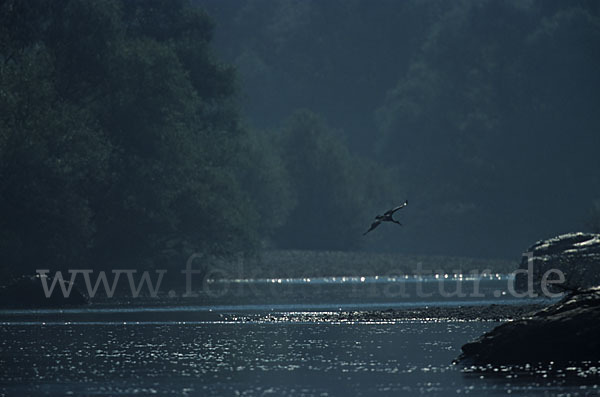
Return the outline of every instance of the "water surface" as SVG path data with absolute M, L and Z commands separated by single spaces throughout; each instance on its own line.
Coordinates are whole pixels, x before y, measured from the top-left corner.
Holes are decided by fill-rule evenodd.
M 519 301 L 502 297 L 449 299 L 435 294 L 421 301 L 416 297 L 406 298 L 381 294 L 371 300 L 359 280 L 356 285 L 321 283 L 318 290 L 301 283 L 273 283 L 284 288 L 277 293 L 270 283 L 259 281 L 248 290 L 265 292 L 258 296 L 228 295 L 204 297 L 192 302 L 185 300 L 163 301 L 141 300 L 117 304 L 108 300 L 90 307 L 65 310 L 5 310 L 0 313 L 0 392 L 7 395 L 145 395 L 157 393 L 163 395 L 311 395 L 321 396 L 344 395 L 507 395 L 598 395 L 598 366 L 594 363 L 579 364 L 569 369 L 555 370 L 552 366 L 520 368 L 465 368 L 453 365 L 451 361 L 459 355 L 461 345 L 498 324 L 490 321 L 449 321 L 441 319 L 377 321 L 323 321 L 327 310 L 391 307 L 486 305 L 502 299 L 519 305 Z M 498 288 L 497 280 L 491 281 L 486 290 Z M 298 317 L 297 310 L 311 315 Z

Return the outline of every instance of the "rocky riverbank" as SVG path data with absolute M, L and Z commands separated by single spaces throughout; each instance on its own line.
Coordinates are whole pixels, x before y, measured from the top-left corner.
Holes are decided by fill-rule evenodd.
M 600 359 L 600 313 L 600 286 L 570 294 L 557 303 L 520 319 L 500 325 L 476 340 L 462 346 L 462 354 L 457 361 L 461 363 L 480 365 L 490 364 L 494 365 L 548 362 L 563 363 Z
M 516 288 L 534 294 L 538 292 L 569 292 L 561 301 L 532 314 L 526 314 L 520 319 L 500 325 L 476 340 L 462 346 L 462 353 L 457 362 L 478 365 L 492 365 L 538 363 L 559 363 L 593 361 L 600 359 L 600 286 L 600 234 L 570 233 L 546 240 L 538 241 L 526 250 L 516 277 Z
M 536 293 L 544 293 L 544 288 L 551 292 L 561 292 L 574 288 L 589 288 L 600 284 L 600 234 L 584 233 L 569 233 L 545 240 L 538 241 L 527 249 L 523 254 L 521 263 L 517 272 L 515 285 L 518 291 L 530 291 Z M 555 285 L 559 280 L 561 285 Z

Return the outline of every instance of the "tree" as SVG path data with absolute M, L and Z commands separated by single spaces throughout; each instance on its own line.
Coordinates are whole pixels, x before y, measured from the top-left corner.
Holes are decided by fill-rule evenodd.
M 30 272 L 38 268 L 75 266 L 85 259 L 95 232 L 94 216 L 89 197 L 95 192 L 94 186 L 107 176 L 107 162 L 112 150 L 110 144 L 100 132 L 89 112 L 64 101 L 58 94 L 52 80 L 53 68 L 50 55 L 44 46 L 38 45 L 16 51 L 11 58 L 0 66 L 0 107 L 4 110 L 0 123 L 0 213 L 0 255 L 13 272 Z
M 574 227 L 573 216 L 555 212 L 556 207 L 580 208 L 593 192 L 594 171 L 600 166 L 597 158 L 599 118 L 593 109 L 598 100 L 598 60 L 593 49 L 598 47 L 600 27 L 595 7 L 578 4 L 563 4 L 556 10 L 544 6 L 543 2 L 526 5 L 509 2 L 457 2 L 433 24 L 420 52 L 415 56 L 408 71 L 389 93 L 378 113 L 380 136 L 377 153 L 389 164 L 399 165 L 403 173 L 413 175 L 408 187 L 421 193 L 416 199 L 432 209 L 421 217 L 423 229 L 435 230 L 441 249 L 448 253 L 467 252 L 471 255 L 503 255 L 541 234 Z M 516 231 L 507 229 L 526 218 L 528 222 Z M 484 244 L 481 237 L 488 235 L 491 229 L 497 234 Z M 587 190 L 586 197 L 571 192 Z M 549 198 L 548 189 L 556 192 Z
M 246 136 L 236 109 L 236 83 L 233 69 L 216 61 L 210 50 L 213 26 L 206 14 L 186 1 L 98 1 L 71 0 L 63 2 L 25 0 L 1 2 L 0 99 L 3 111 L 0 121 L 0 253 L 10 268 L 28 272 L 43 262 L 43 267 L 63 268 L 87 266 L 154 266 L 164 259 L 163 250 L 178 245 L 202 252 L 223 255 L 255 250 L 258 239 L 258 214 L 239 181 L 241 173 L 238 158 L 245 150 L 240 143 Z M 186 257 L 166 258 L 181 265 Z
M 297 204 L 296 198 L 292 190 L 292 182 L 286 166 L 281 147 L 277 141 L 275 132 L 250 130 L 245 136 L 241 143 L 246 149 L 239 158 L 240 179 L 244 190 L 247 194 L 252 206 L 257 212 L 260 236 L 266 246 L 270 246 L 277 232 L 287 221 L 290 213 Z
M 391 197 L 398 200 L 386 170 L 369 161 L 351 153 L 340 136 L 331 130 L 320 117 L 310 111 L 298 111 L 288 121 L 282 132 L 280 144 L 283 161 L 290 179 L 294 196 L 297 204 L 292 210 L 287 221 L 277 232 L 275 240 L 280 247 L 303 249 L 358 250 L 362 245 L 362 231 L 372 217 L 373 208 L 380 204 L 381 197 Z

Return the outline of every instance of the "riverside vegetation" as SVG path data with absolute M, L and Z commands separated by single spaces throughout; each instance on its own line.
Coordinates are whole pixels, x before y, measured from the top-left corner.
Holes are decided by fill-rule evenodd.
M 392 260 L 383 254 L 368 259 L 359 251 L 431 254 L 435 267 L 423 259 L 424 267 L 453 271 L 458 260 L 443 261 L 441 255 L 509 258 L 548 229 L 547 214 L 572 220 L 571 208 L 583 208 L 590 203 L 572 201 L 593 196 L 588 182 L 597 168 L 598 92 L 598 57 L 588 56 L 600 41 L 598 7 L 592 2 L 445 2 L 319 2 L 250 2 L 244 7 L 231 7 L 228 2 L 143 0 L 67 1 L 5 0 L 0 7 L 0 278 L 34 273 L 36 268 L 105 270 L 134 267 L 141 270 L 169 269 L 176 274 L 192 253 L 252 264 L 270 276 L 332 274 L 344 271 L 366 275 L 414 267 L 414 255 Z M 372 215 L 406 197 L 412 202 L 403 229 L 361 237 Z M 559 198 L 563 212 L 543 193 L 568 162 L 570 174 L 560 191 L 580 193 Z M 587 229 L 598 230 L 597 202 Z M 525 214 L 532 217 L 516 226 L 510 219 Z M 565 153 L 578 153 L 573 161 L 560 157 Z M 349 51 L 343 42 L 363 50 Z M 492 271 L 503 271 L 511 266 L 501 265 Z M 481 23 L 494 15 L 494 24 Z

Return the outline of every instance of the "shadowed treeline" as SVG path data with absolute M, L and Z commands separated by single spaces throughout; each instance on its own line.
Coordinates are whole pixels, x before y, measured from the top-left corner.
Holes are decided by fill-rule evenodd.
M 0 255 L 4 272 L 23 273 L 41 269 L 183 266 L 192 251 L 221 256 L 257 253 L 262 243 L 284 247 L 307 248 L 358 249 L 366 197 L 365 188 L 383 185 L 386 176 L 374 171 L 375 165 L 351 155 L 340 137 L 308 110 L 292 116 L 276 139 L 262 132 L 253 132 L 242 124 L 238 110 L 239 89 L 234 69 L 218 60 L 210 49 L 214 26 L 205 12 L 186 1 L 26 1 L 1 1 L 0 6 L 0 109 Z
M 536 239 L 583 227 L 597 228 L 597 215 L 588 216 L 600 194 L 599 168 L 600 94 L 600 20 L 597 2 L 511 1 L 309 1 L 115 0 L 97 1 L 1 0 L 0 5 L 0 265 L 4 273 L 25 273 L 41 267 L 49 269 L 182 266 L 193 251 L 217 256 L 254 255 L 268 249 L 401 251 L 407 253 L 511 258 Z M 407 199 L 411 203 L 402 215 L 403 226 L 361 236 L 374 215 Z
M 197 0 L 217 21 L 215 47 L 222 56 L 237 66 L 245 92 L 244 113 L 257 127 L 276 128 L 296 107 L 308 108 L 323 116 L 332 127 L 342 130 L 352 151 L 397 168 L 394 179 L 402 200 L 407 197 L 411 204 L 404 215 L 405 230 L 385 234 L 380 242 L 366 245 L 371 248 L 445 254 L 511 257 L 536 240 L 571 231 L 584 230 L 594 201 L 600 197 L 600 156 L 600 116 L 597 110 L 600 97 L 600 29 L 599 6 L 597 1 L 503 1 L 491 0 L 445 1 L 441 0 L 411 1 L 380 0 L 235 1 Z M 370 209 L 371 216 L 385 208 Z

